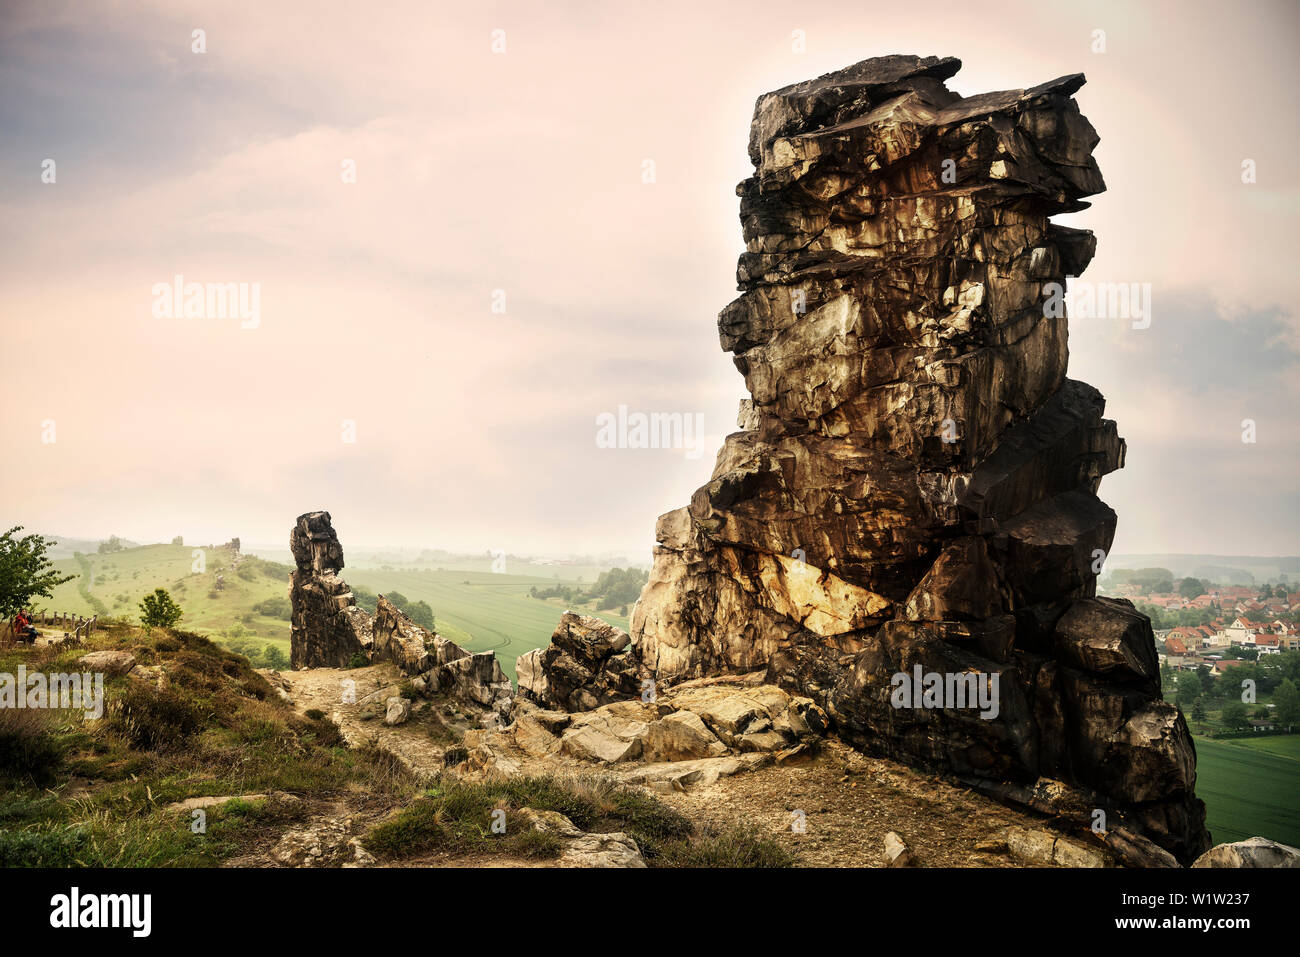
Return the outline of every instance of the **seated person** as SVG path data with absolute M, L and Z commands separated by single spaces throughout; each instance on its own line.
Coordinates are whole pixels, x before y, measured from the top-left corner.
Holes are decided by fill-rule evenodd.
M 18 641 L 25 641 L 33 644 L 39 634 L 24 611 L 20 610 L 13 620 L 13 630 L 15 637 Z

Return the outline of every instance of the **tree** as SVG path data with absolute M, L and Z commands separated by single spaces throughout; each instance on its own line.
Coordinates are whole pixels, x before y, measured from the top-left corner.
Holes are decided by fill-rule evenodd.
M 363 586 L 352 586 L 352 592 L 356 601 L 358 606 L 364 609 L 372 615 L 376 614 L 377 608 L 377 594 Z
M 1196 578 L 1189 577 L 1181 580 L 1178 585 L 1178 593 L 1182 598 L 1189 599 L 1194 599 L 1207 592 L 1207 588 L 1206 583 Z
M 268 667 L 275 670 L 281 670 L 288 666 L 289 660 L 285 657 L 284 653 L 278 646 L 269 644 L 265 648 L 263 657 L 266 662 Z
M 146 595 L 140 603 L 142 624 L 148 629 L 155 627 L 172 628 L 183 616 L 183 610 L 172 599 L 166 590 L 162 588 L 157 588 L 152 595 Z
M 274 596 L 257 603 L 252 606 L 253 611 L 264 616 L 289 621 L 292 616 L 292 607 L 288 597 Z
M 1204 721 L 1206 716 L 1200 700 L 1198 699 L 1193 705 L 1191 715 L 1192 719 L 1196 721 Z
M 1235 730 L 1240 730 L 1249 726 L 1245 704 L 1238 700 L 1234 700 L 1225 705 L 1221 713 L 1222 722 L 1229 728 Z
M 1288 677 L 1281 682 L 1273 694 L 1273 702 L 1276 706 L 1276 715 L 1278 723 L 1284 726 L 1292 727 L 1300 723 L 1300 688 Z
M 56 543 L 36 534 L 15 539 L 14 534 L 22 530 L 22 526 L 14 526 L 0 536 L 0 613 L 6 619 L 27 606 L 33 596 L 50 597 L 53 588 L 77 576 L 73 575 L 61 576 L 54 568 L 46 554 L 48 548 Z
M 1186 710 L 1201 694 L 1203 689 L 1200 677 L 1193 670 L 1179 675 L 1176 682 L 1176 698 L 1178 706 Z
M 435 620 L 433 610 L 427 602 L 420 600 L 403 610 L 414 622 L 429 631 L 436 631 Z
M 179 546 L 183 546 L 183 536 L 179 536 L 174 537 L 172 541 L 172 545 Z
M 100 543 L 97 550 L 101 554 L 111 553 L 115 552 L 122 551 L 125 547 L 121 539 L 115 535 L 111 535 L 109 539 Z

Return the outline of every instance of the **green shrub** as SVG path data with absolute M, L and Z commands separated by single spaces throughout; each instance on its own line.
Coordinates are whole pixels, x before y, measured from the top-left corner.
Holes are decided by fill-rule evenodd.
M 183 615 L 183 611 L 171 598 L 166 589 L 157 588 L 152 595 L 147 595 L 139 604 L 141 611 L 141 622 L 147 629 L 154 627 L 170 628 L 177 624 Z
M 286 621 L 290 621 L 292 616 L 292 607 L 288 598 L 281 596 L 268 598 L 251 606 L 253 611 L 261 615 Z
M 648 861 L 663 856 L 660 849 L 689 844 L 693 826 L 688 819 L 647 794 L 621 786 L 612 780 L 564 780 L 547 775 L 479 783 L 443 781 L 372 829 L 364 844 L 374 853 L 390 858 L 402 858 L 441 849 L 449 852 L 496 851 L 522 856 L 553 857 L 562 851 L 565 841 L 553 833 L 536 831 L 516 814 L 523 807 L 563 814 L 582 830 L 602 832 L 623 831 L 635 840 Z M 496 835 L 491 829 L 494 810 L 506 811 L 506 833 Z

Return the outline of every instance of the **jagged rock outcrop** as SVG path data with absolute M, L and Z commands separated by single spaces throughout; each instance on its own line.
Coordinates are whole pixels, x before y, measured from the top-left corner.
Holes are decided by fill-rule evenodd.
M 449 696 L 485 712 L 496 726 L 508 722 L 514 690 L 493 652 L 471 653 L 445 638 L 419 626 L 381 594 L 374 617 L 357 606 L 351 590 L 337 572 L 343 568 L 343 553 L 328 512 L 320 511 L 300 515 L 291 534 L 290 544 L 297 566 L 291 578 L 292 631 L 290 660 L 294 669 L 317 667 L 347 668 L 359 663 L 391 662 L 413 678 L 412 685 L 425 696 Z
M 652 698 L 654 691 L 650 673 L 629 650 L 631 639 L 627 633 L 595 617 L 565 612 L 547 647 L 527 652 L 516 659 L 516 673 L 521 697 L 546 707 L 569 711 L 587 711 L 611 702 L 644 695 Z
M 295 669 L 315 667 L 348 668 L 359 659 L 369 662 L 373 647 L 372 617 L 357 605 L 351 590 L 338 573 L 344 566 L 343 552 L 327 511 L 316 511 L 299 516 L 290 535 L 290 547 L 297 567 L 291 575 L 291 666 Z
M 419 674 L 429 669 L 434 662 L 441 664 L 467 653 L 447 640 L 435 637 L 406 616 L 382 594 L 377 600 L 376 612 L 372 624 L 373 643 L 372 650 L 374 659 L 391 661 L 408 674 Z M 430 649 L 437 642 L 436 650 Z
M 661 684 L 713 674 L 765 670 L 770 680 L 811 697 L 830 714 L 840 735 L 862 748 L 969 779 L 1050 794 L 1053 780 L 1187 864 L 1209 846 L 1195 784 L 1195 750 L 1181 713 L 1162 701 L 1150 622 L 1127 603 L 1095 598 L 1095 579 L 1115 531 L 1116 515 L 1095 495 L 1103 475 L 1123 466 L 1125 449 L 1096 389 L 1067 377 L 1067 319 L 1055 285 L 1083 272 L 1096 247 L 1092 233 L 1053 224 L 1049 216 L 1084 209 L 1083 198 L 1106 188 L 1092 153 L 1099 139 L 1072 96 L 1085 82 L 1078 74 L 1030 88 L 961 98 L 944 84 L 961 67 L 958 59 L 895 56 L 871 60 L 758 98 L 748 147 L 756 172 L 738 187 L 746 248 L 737 266 L 740 295 L 719 316 L 719 333 L 752 394 L 720 452 L 712 478 L 684 507 L 659 519 L 654 569 L 633 615 L 631 657 Z M 542 664 L 547 681 L 566 669 Z M 560 640 L 540 657 L 567 653 Z

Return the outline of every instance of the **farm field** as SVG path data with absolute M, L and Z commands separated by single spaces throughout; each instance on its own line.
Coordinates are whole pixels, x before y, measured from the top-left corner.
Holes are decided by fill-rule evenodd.
M 179 626 L 228 644 L 224 631 L 243 628 L 243 638 L 277 646 L 287 656 L 289 652 L 290 623 L 286 619 L 259 614 L 253 607 L 269 598 L 287 598 L 289 566 L 263 562 L 249 555 L 232 572 L 229 552 L 220 548 L 205 550 L 206 568 L 202 574 L 191 571 L 193 547 L 159 544 L 55 561 L 60 572 L 82 576 L 58 587 L 50 599 L 40 601 L 35 607 L 87 616 L 97 613 L 138 619 L 140 599 L 160 586 L 167 589 L 186 613 Z M 432 607 L 439 633 L 472 651 L 496 651 L 504 671 L 514 680 L 516 656 L 547 643 L 566 607 L 562 600 L 531 598 L 529 589 L 562 585 L 580 588 L 593 582 L 601 568 L 583 568 L 585 583 L 556 577 L 553 566 L 520 566 L 538 574 L 493 574 L 486 559 L 481 570 L 442 569 L 434 571 L 345 567 L 343 574 L 350 585 L 383 594 L 398 592 L 413 602 L 424 600 Z M 599 616 L 621 628 L 628 628 L 628 618 L 605 610 Z M 216 573 L 223 572 L 224 588 L 216 592 Z M 575 606 L 573 610 L 596 614 L 594 607 Z
M 1232 739 L 1228 743 L 1300 762 L 1300 734 L 1289 734 L 1287 735 L 1261 735 L 1257 737 Z
M 1195 738 L 1198 760 L 1197 795 L 1207 804 L 1207 823 L 1216 844 L 1240 840 L 1259 835 L 1294 846 L 1300 845 L 1300 734 L 1242 739 L 1213 740 L 1204 738 Z

